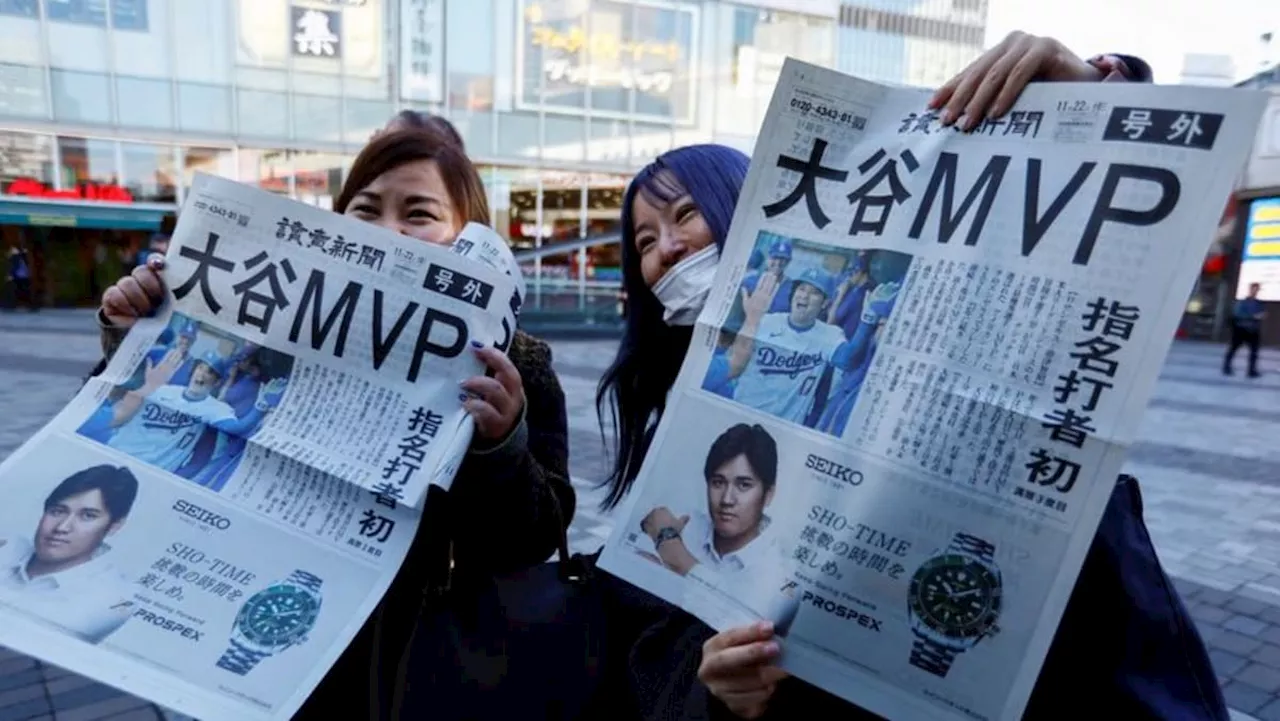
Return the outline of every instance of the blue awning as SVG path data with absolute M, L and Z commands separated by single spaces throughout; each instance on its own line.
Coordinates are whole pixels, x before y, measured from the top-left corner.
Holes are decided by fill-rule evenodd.
M 71 227 L 98 229 L 157 230 L 164 216 L 171 211 L 162 206 L 138 207 L 124 204 L 80 202 L 67 203 L 30 201 L 0 200 L 0 224 L 38 226 Z

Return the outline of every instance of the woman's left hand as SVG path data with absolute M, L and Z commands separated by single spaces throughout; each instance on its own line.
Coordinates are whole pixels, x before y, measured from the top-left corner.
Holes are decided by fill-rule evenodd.
M 493 347 L 475 347 L 475 355 L 493 372 L 492 376 L 475 376 L 462 382 L 461 386 L 470 396 L 463 402 L 463 406 L 474 419 L 478 436 L 491 441 L 502 440 L 510 433 L 519 419 L 525 400 L 522 382 L 519 372 L 505 354 Z
M 929 108 L 942 110 L 940 120 L 945 126 L 963 119 L 958 125 L 963 130 L 970 130 L 986 118 L 998 118 L 1010 109 L 1024 88 L 1034 80 L 1088 82 L 1102 80 L 1102 72 L 1077 56 L 1057 40 L 1016 31 L 1009 34 L 1002 42 L 985 53 L 936 91 L 929 104 Z

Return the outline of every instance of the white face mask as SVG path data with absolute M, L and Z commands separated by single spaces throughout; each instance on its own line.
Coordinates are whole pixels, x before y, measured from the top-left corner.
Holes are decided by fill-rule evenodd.
M 713 244 L 700 251 L 686 257 L 673 266 L 653 287 L 653 293 L 665 309 L 664 320 L 669 326 L 690 326 L 694 324 L 705 303 L 711 289 L 720 257 L 718 248 Z

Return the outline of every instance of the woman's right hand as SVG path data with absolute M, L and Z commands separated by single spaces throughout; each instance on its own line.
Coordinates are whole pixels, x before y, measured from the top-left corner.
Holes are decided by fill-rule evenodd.
M 128 329 L 140 318 L 150 316 L 161 304 L 165 296 L 165 287 L 160 273 L 165 267 L 164 256 L 157 253 L 149 256 L 145 265 L 139 266 L 106 290 L 102 296 L 101 309 L 104 316 L 114 327 Z
M 743 719 L 758 719 L 764 714 L 778 682 L 787 676 L 786 672 L 773 665 L 780 653 L 780 646 L 773 639 L 774 632 L 772 623 L 762 622 L 753 625 L 735 628 L 717 634 L 704 643 L 702 660 L 697 676 L 719 700 L 734 714 Z

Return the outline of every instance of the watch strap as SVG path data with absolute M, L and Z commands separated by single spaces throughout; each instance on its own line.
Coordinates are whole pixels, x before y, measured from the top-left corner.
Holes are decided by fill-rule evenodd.
M 995 546 L 984 539 L 965 533 L 956 533 L 951 542 L 949 550 L 963 553 L 974 556 L 983 561 L 989 563 L 994 561 Z
M 300 570 L 295 570 L 287 577 L 286 581 L 291 584 L 300 586 L 318 594 L 322 584 L 322 579 L 306 571 Z
M 245 675 L 255 667 L 257 663 L 271 655 L 269 654 L 251 649 L 232 639 L 228 649 L 217 662 L 217 666 L 238 675 Z
M 668 526 L 660 529 L 657 533 L 654 540 L 655 548 L 659 546 L 664 542 L 671 540 L 677 540 L 682 537 L 680 531 L 673 527 Z
M 958 653 L 958 649 L 941 644 L 928 638 L 918 637 L 913 644 L 909 661 L 911 665 L 942 678 L 946 676 Z

